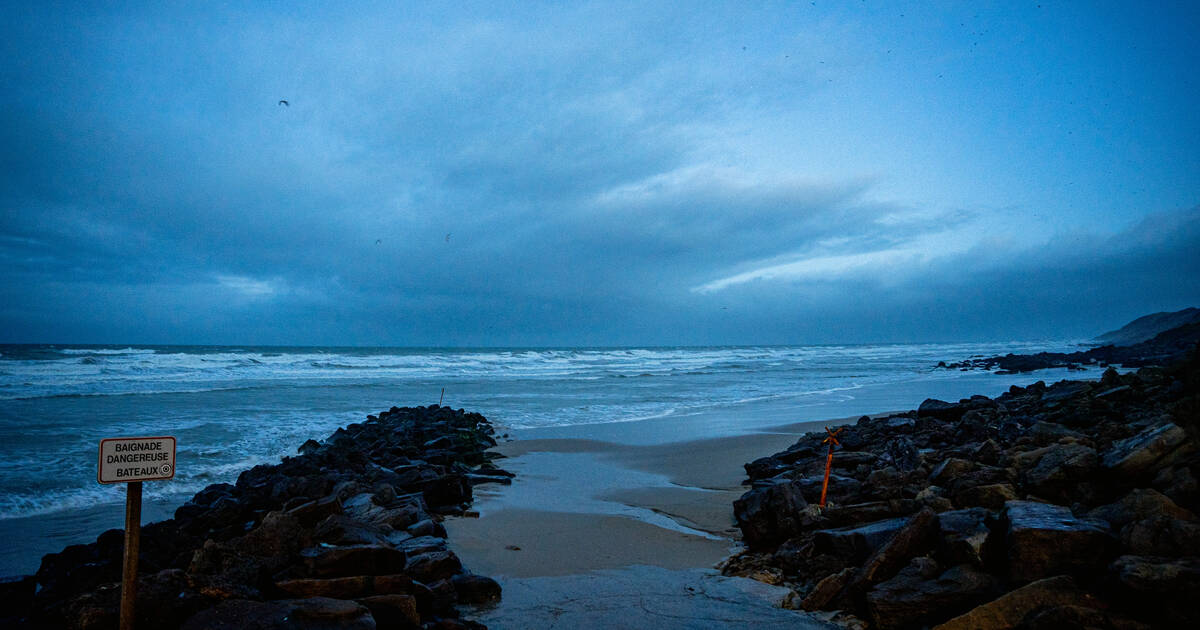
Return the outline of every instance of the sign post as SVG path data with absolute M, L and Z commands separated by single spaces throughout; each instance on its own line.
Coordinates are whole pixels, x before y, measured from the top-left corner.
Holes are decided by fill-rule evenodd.
M 829 435 L 821 442 L 829 444 L 828 452 L 819 506 L 823 509 L 826 505 L 826 496 L 829 481 L 834 450 L 840 443 L 837 438 L 840 433 L 846 428 L 844 427 L 839 428 L 835 431 L 828 427 L 824 427 Z
M 97 479 L 100 484 L 127 483 L 126 518 L 124 534 L 124 551 L 119 626 L 120 630 L 132 630 L 133 626 L 136 594 L 141 514 L 142 482 L 168 480 L 174 477 L 176 442 L 175 437 L 106 438 L 100 443 Z

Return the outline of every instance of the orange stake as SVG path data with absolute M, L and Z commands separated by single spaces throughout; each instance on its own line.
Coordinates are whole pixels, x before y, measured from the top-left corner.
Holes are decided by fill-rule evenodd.
M 821 443 L 828 443 L 829 447 L 820 501 L 820 507 L 824 508 L 826 505 L 826 498 L 834 450 L 835 446 L 840 444 L 836 437 L 846 428 L 844 426 L 834 431 L 825 426 L 828 435 Z

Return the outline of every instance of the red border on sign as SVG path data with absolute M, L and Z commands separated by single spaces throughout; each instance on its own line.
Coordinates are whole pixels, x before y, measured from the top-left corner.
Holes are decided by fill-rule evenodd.
M 97 480 L 99 484 L 109 485 L 118 483 L 122 483 L 142 481 L 161 481 L 170 480 L 174 478 L 177 466 L 172 465 L 171 475 L 164 477 L 156 477 L 136 479 L 124 479 L 117 481 L 104 481 L 100 478 L 103 464 L 103 451 L 105 443 L 110 442 L 154 440 L 171 440 L 171 446 L 172 460 L 174 463 L 176 456 L 176 438 L 173 436 L 148 436 L 146 437 L 137 437 L 105 438 L 101 440 L 98 452 Z

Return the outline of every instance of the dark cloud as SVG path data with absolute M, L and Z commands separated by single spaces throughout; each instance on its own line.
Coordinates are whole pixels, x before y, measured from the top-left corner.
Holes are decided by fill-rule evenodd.
M 886 176 L 867 169 L 806 171 L 762 157 L 755 148 L 787 153 L 789 137 L 769 138 L 771 130 L 800 128 L 796 118 L 826 82 L 843 78 L 821 61 L 856 55 L 778 26 L 790 10 L 749 28 L 755 17 L 645 10 L 614 19 L 610 7 L 580 6 L 552 11 L 371 7 L 358 14 L 312 7 L 195 13 L 165 8 L 8 10 L 0 107 L 0 285 L 2 341 L 417 344 L 432 345 L 779 343 L 1027 336 L 1080 330 L 1196 300 L 1196 211 L 1155 215 L 1114 237 L 1109 223 L 1094 230 L 1050 229 L 1048 242 L 1019 232 L 1046 226 L 1005 225 L 1014 242 L 993 239 L 988 213 L 885 196 Z M 818 127 L 839 113 L 803 122 Z

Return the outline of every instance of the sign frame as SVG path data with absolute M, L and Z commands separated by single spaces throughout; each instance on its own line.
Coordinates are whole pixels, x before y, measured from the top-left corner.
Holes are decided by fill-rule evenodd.
M 177 439 L 173 436 L 149 436 L 145 437 L 131 437 L 105 438 L 101 440 L 98 455 L 97 482 L 106 485 L 147 481 L 165 481 L 173 479 L 177 471 L 176 461 Z M 104 476 L 104 466 L 105 446 L 109 443 L 157 441 L 169 441 L 170 445 L 169 451 L 164 450 L 163 452 L 169 452 L 169 458 L 159 466 L 169 466 L 169 474 L 165 475 L 132 477 L 106 480 Z

